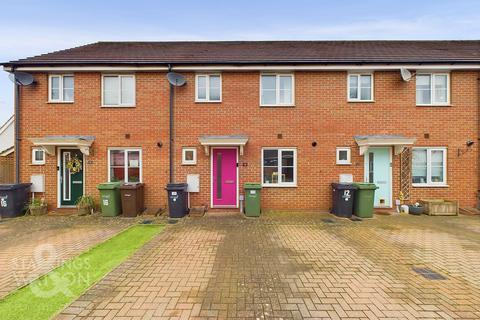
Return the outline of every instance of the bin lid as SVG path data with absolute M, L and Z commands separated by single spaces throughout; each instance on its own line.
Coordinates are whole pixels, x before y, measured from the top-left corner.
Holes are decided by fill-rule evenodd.
M 18 184 L 0 184 L 0 191 L 9 191 L 14 190 L 31 187 L 32 183 L 20 183 Z
M 168 183 L 165 189 L 168 191 L 186 191 L 188 186 L 188 184 L 186 183 Z
M 244 186 L 245 189 L 262 189 L 262 185 L 259 183 L 245 183 Z
M 111 190 L 119 188 L 121 184 L 121 182 L 105 182 L 107 183 L 102 183 L 97 186 L 97 189 L 100 190 Z
M 378 185 L 377 187 L 374 183 L 354 183 L 354 184 L 358 189 L 365 190 L 373 190 L 378 189 Z
M 345 190 L 347 189 L 352 190 L 356 190 L 357 188 L 358 187 L 354 184 L 350 183 L 331 183 L 332 187 L 339 190 Z
M 142 183 L 125 183 L 120 186 L 120 189 L 125 190 L 139 189 L 143 187 L 145 185 Z

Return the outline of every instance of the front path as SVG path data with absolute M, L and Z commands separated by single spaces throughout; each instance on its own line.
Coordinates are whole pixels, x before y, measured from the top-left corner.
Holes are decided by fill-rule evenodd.
M 66 260 L 76 256 L 87 249 L 111 237 L 132 223 L 133 219 L 107 218 L 96 216 L 79 217 L 75 216 L 41 216 L 37 217 L 27 216 L 19 218 L 1 221 L 0 226 L 0 298 L 4 297 L 9 293 L 19 287 L 30 282 L 61 264 Z
M 358 319 L 480 319 L 480 217 L 378 216 L 374 219 L 358 222 L 337 219 L 327 214 L 301 213 L 279 213 L 266 215 L 259 219 L 245 219 L 237 215 L 208 216 L 198 219 L 188 218 L 176 225 L 172 225 L 63 311 L 59 319 L 71 319 L 96 318 L 101 319 L 200 318 L 299 319 L 303 318 Z M 440 274 L 444 280 L 431 280 L 415 272 L 412 268 L 427 268 Z

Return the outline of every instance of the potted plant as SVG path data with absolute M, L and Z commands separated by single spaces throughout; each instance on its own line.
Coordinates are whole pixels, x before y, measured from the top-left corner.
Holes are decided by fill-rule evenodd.
M 27 208 L 30 214 L 34 216 L 44 215 L 47 214 L 47 203 L 46 203 L 44 198 L 38 199 L 34 198 L 33 197 L 29 203 L 28 202 Z
M 88 195 L 84 195 L 80 197 L 79 197 L 76 202 L 76 206 L 78 210 L 80 216 L 88 215 L 93 213 L 95 206 L 95 202 L 92 196 Z
M 424 213 L 424 207 L 418 202 L 413 205 L 409 205 L 409 214 L 416 215 L 420 215 Z

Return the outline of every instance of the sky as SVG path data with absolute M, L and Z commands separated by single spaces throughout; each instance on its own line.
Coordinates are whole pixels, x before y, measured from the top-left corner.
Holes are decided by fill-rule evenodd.
M 181 0 L 158 1 L 138 0 L 97 0 L 65 1 L 47 0 L 2 0 L 2 17 L 0 21 L 0 62 L 8 61 L 99 41 L 122 41 L 135 40 L 139 41 L 186 40 L 331 40 L 412 39 L 480 39 L 480 24 L 478 20 L 480 1 L 476 0 L 361 0 L 287 0 L 249 0 L 239 1 Z M 0 125 L 13 114 L 13 86 L 3 70 L 0 74 Z

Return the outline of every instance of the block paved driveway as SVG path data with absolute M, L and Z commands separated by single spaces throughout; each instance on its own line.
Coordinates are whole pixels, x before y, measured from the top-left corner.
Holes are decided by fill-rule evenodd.
M 28 216 L 14 219 L 2 220 L 0 224 L 0 298 L 5 297 L 8 293 L 48 272 L 62 263 L 66 260 L 75 256 L 96 244 L 111 237 L 132 223 L 132 219 L 112 219 L 95 216 L 80 217 L 76 216 L 41 216 L 37 217 Z
M 204 218 L 189 218 L 175 225 L 170 225 L 159 235 L 63 311 L 57 319 L 179 319 L 242 319 L 302 319 L 480 319 L 480 217 L 378 216 L 374 219 L 357 222 L 336 219 L 327 214 L 301 213 L 275 213 L 266 215 L 259 219 L 244 219 L 237 215 L 212 213 Z M 442 280 L 430 280 L 414 272 L 413 267 L 431 269 L 446 278 Z

